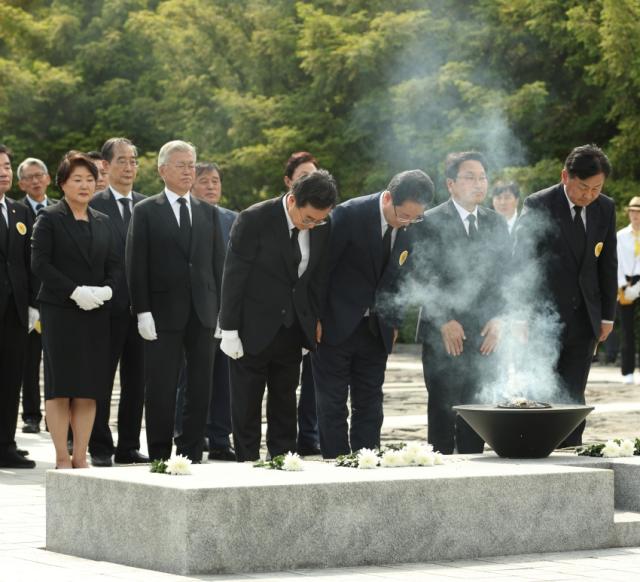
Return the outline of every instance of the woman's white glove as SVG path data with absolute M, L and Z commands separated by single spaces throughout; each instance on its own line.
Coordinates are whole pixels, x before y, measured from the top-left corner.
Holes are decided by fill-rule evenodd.
M 103 305 L 104 301 L 98 298 L 92 291 L 90 287 L 84 286 L 77 286 L 70 297 L 78 306 L 81 309 L 88 311 L 99 307 Z
M 244 355 L 242 343 L 237 330 L 221 330 L 222 339 L 220 345 L 220 349 L 229 357 L 235 360 L 240 358 Z
M 99 299 L 104 302 L 110 300 L 112 297 L 112 290 L 110 286 L 103 286 L 99 287 L 89 287 L 95 296 Z
M 138 321 L 138 329 L 140 336 L 144 339 L 148 341 L 152 341 L 157 340 L 157 334 L 154 320 L 151 312 L 144 312 L 137 315 Z

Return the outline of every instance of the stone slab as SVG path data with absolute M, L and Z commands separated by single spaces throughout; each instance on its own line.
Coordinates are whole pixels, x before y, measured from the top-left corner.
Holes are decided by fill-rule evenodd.
M 257 469 L 248 464 L 212 463 L 194 466 L 191 477 L 151 474 L 148 467 L 51 471 L 47 475 L 47 550 L 179 574 L 225 573 L 416 562 L 500 555 L 612 547 L 617 542 L 614 527 L 614 473 L 612 469 L 569 465 L 564 461 L 522 462 L 486 456 L 465 458 L 443 466 L 364 470 L 341 468 L 322 462 L 308 462 L 304 471 L 297 473 Z
M 615 541 L 615 545 L 619 547 L 635 547 L 640 546 L 640 513 L 627 511 L 616 511 L 614 517 Z

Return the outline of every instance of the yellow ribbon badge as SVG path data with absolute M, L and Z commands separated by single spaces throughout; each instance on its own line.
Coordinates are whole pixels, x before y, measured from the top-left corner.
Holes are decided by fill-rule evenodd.
M 41 334 L 42 333 L 42 329 L 40 320 L 37 320 L 34 325 L 34 329 L 37 333 Z
M 408 257 L 409 252 L 406 250 L 402 252 L 399 257 L 399 265 L 402 266 L 406 261 Z
M 595 246 L 594 252 L 596 258 L 599 257 L 602 251 L 603 247 L 603 242 L 598 242 Z
M 19 233 L 19 234 L 24 236 L 27 232 L 27 229 L 24 223 L 20 222 L 17 222 L 16 224 L 16 228 Z

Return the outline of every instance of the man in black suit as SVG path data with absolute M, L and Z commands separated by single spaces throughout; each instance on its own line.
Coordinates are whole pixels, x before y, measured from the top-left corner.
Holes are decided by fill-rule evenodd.
M 325 283 L 329 236 L 328 216 L 337 199 L 337 186 L 332 176 L 322 169 L 298 179 L 284 196 L 259 203 L 240 213 L 232 230 L 225 264 L 220 321 L 222 332 L 221 349 L 231 358 L 232 422 L 237 461 L 253 461 L 259 458 L 261 434 L 261 408 L 265 385 L 268 386 L 267 409 L 267 447 L 271 457 L 296 450 L 296 395 L 303 347 L 313 350 L 321 339 L 320 317 L 321 299 Z
M 324 458 L 332 458 L 364 448 L 378 448 L 383 417 L 382 388 L 388 355 L 392 350 L 402 313 L 394 299 L 411 249 L 407 230 L 409 226 L 422 220 L 425 209 L 432 199 L 434 187 L 430 177 L 420 170 L 411 170 L 395 175 L 385 191 L 349 200 L 338 206 L 332 214 L 332 227 L 329 280 L 322 320 L 323 340 L 311 360 L 315 385 L 321 450 Z M 347 401 L 350 394 L 351 402 L 351 426 L 349 434 Z
M 212 388 L 206 432 L 209 450 L 208 456 L 209 460 L 235 461 L 236 457 L 230 441 L 230 435 L 232 431 L 230 401 L 230 384 L 229 359 L 220 349 L 218 340 L 216 343 L 212 384 Z M 223 245 L 226 251 L 228 245 L 231 228 L 237 216 L 237 212 L 218 206 L 222 193 L 222 177 L 220 169 L 215 163 L 197 162 L 196 167 L 196 177 L 191 193 L 197 198 L 218 207 Z M 180 371 L 178 389 L 176 419 L 176 434 L 180 432 L 182 425 L 182 414 L 183 396 L 187 381 L 186 363 Z
M 166 143 L 159 151 L 158 168 L 165 185 L 164 191 L 135 205 L 126 245 L 126 268 L 132 306 L 137 315 L 139 332 L 145 341 L 145 415 L 149 456 L 153 459 L 168 459 L 171 455 L 178 373 L 185 351 L 189 372 L 185 399 L 182 431 L 176 438 L 177 452 L 186 456 L 196 463 L 201 462 L 205 429 L 211 388 L 215 331 L 224 254 L 217 209 L 191 196 L 190 191 L 195 177 L 196 151 L 192 144 L 177 140 Z
M 511 246 L 506 222 L 503 217 L 481 205 L 487 194 L 488 182 L 484 157 L 478 152 L 450 153 L 445 162 L 446 184 L 451 197 L 448 201 L 427 212 L 424 221 L 416 230 L 416 249 L 415 276 L 421 283 L 424 297 L 419 320 L 418 336 L 423 345 L 422 352 L 423 371 L 428 395 L 428 441 L 443 454 L 460 453 L 482 453 L 485 442 L 452 410 L 452 405 L 473 403 L 486 383 L 490 382 L 497 367 L 494 351 L 499 341 L 501 308 L 505 305 L 501 297 L 502 283 L 509 263 Z
M 614 201 L 601 193 L 611 168 L 608 158 L 601 149 L 594 145 L 584 145 L 574 149 L 567 158 L 561 174 L 561 183 L 531 195 L 525 200 L 524 208 L 516 229 L 515 265 L 525 265 L 530 261 L 537 261 L 542 269 L 540 291 L 541 296 L 548 300 L 563 325 L 560 339 L 561 349 L 555 368 L 560 384 L 560 401 L 585 404 L 584 393 L 593 355 L 597 342 L 604 342 L 612 331 L 615 312 L 617 289 L 616 222 Z M 576 446 L 582 444 L 583 421 L 560 446 Z
M 42 355 L 42 345 L 39 326 L 28 334 L 26 357 L 22 381 L 22 407 L 23 433 L 39 433 L 42 418 L 41 405 L 40 378 L 40 367 Z M 18 185 L 25 195 L 19 202 L 26 207 L 30 214 L 33 223 L 39 211 L 57 202 L 48 198 L 47 189 L 51 181 L 47 167 L 42 160 L 34 158 L 26 158 L 17 167 Z M 33 277 L 36 293 L 40 286 L 40 283 L 35 276 Z
M 140 434 L 144 401 L 144 353 L 143 342 L 137 331 L 137 321 L 132 312 L 124 270 L 126 238 L 134 206 L 146 198 L 132 189 L 137 173 L 137 149 L 130 140 L 120 137 L 107 139 L 101 150 L 104 168 L 107 172 L 109 187 L 96 193 L 90 203 L 92 207 L 108 215 L 114 228 L 114 237 L 122 267 L 122 275 L 116 282 L 116 287 L 111 304 L 111 336 L 109 377 L 108 381 L 109 391 L 107 400 L 97 400 L 96 415 L 89 444 L 92 466 L 111 466 L 114 453 L 116 463 L 144 463 L 150 460 L 140 452 Z M 112 390 L 118 363 L 120 367 L 120 399 L 118 409 L 118 444 L 115 448 L 109 424 Z
M 15 435 L 19 407 L 20 389 L 27 343 L 27 336 L 39 318 L 35 303 L 32 278 L 30 272 L 30 239 L 32 223 L 28 210 L 24 206 L 9 199 L 6 195 L 12 184 L 11 150 L 0 143 L 0 468 L 34 468 L 36 463 L 19 453 L 16 446 Z

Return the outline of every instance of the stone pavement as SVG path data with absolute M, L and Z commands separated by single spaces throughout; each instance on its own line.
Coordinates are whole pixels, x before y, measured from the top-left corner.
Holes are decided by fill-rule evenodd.
M 17 582 L 38 580 L 79 582 L 92 581 L 170 582 L 220 580 L 252 580 L 275 581 L 292 579 L 329 582 L 381 582 L 385 580 L 523 580 L 557 581 L 566 580 L 632 581 L 640 579 L 640 548 L 629 548 L 499 557 L 460 561 L 337 569 L 301 570 L 262 574 L 184 577 L 62 555 L 45 551 L 45 471 L 53 468 L 53 448 L 47 433 L 25 434 L 18 432 L 18 445 L 29 450 L 37 465 L 35 470 L 0 470 L 0 582 Z M 385 441 L 425 440 L 426 399 L 418 353 L 414 347 L 402 348 L 391 358 L 385 388 L 385 423 L 383 427 L 383 437 Z M 589 418 L 593 429 L 588 429 L 588 438 L 640 435 L 640 427 L 637 423 L 640 401 L 636 396 L 639 387 L 621 386 L 619 368 L 597 366 L 592 369 L 588 390 L 588 401 L 596 403 L 596 410 Z

